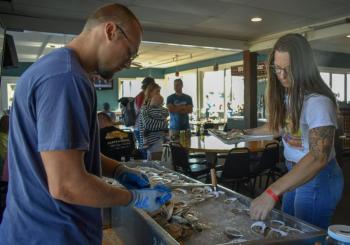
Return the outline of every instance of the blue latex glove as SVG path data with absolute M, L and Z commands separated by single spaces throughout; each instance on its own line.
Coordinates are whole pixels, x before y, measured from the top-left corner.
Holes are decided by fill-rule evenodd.
M 149 212 L 152 212 L 156 211 L 161 208 L 161 206 L 171 199 L 171 192 L 170 192 L 162 187 L 156 187 L 154 188 L 149 188 L 137 190 L 131 190 L 132 196 L 133 196 L 131 201 L 128 206 L 132 206 L 143 209 Z
M 114 176 L 116 180 L 127 188 L 130 189 L 139 189 L 151 187 L 148 179 L 147 176 L 139 171 L 135 170 L 136 169 L 129 168 L 123 165 L 120 165 L 116 170 Z

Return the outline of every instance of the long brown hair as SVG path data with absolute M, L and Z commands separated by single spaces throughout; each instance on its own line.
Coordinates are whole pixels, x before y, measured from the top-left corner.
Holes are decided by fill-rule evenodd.
M 297 132 L 299 128 L 301 112 L 305 96 L 315 93 L 326 96 L 333 102 L 336 110 L 336 100 L 334 95 L 330 88 L 325 83 L 321 77 L 315 61 L 311 47 L 306 39 L 301 34 L 288 34 L 281 37 L 274 46 L 269 58 L 268 75 L 268 81 L 266 97 L 267 105 L 269 113 L 268 119 L 269 123 L 269 128 L 274 131 L 278 131 L 286 125 L 287 112 L 290 116 L 292 126 L 291 128 L 293 132 Z M 289 80 L 291 83 L 291 87 L 287 89 L 282 86 L 273 70 L 274 62 L 274 55 L 276 51 L 288 53 L 290 58 L 290 65 L 288 75 Z
M 151 94 L 154 90 L 158 89 L 162 89 L 161 88 L 157 83 L 152 83 L 148 85 L 145 91 L 145 97 L 143 105 L 144 104 L 149 104 L 151 99 Z

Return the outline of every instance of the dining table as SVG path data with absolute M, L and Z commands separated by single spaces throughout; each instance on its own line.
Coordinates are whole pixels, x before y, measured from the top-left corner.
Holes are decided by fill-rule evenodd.
M 231 149 L 238 148 L 248 148 L 251 153 L 256 153 L 263 152 L 267 144 L 274 143 L 278 143 L 278 141 L 271 138 L 270 140 L 266 140 L 266 136 L 263 141 L 258 139 L 256 140 L 244 141 L 244 140 L 234 143 L 229 144 L 221 140 L 217 136 L 211 135 L 207 135 L 203 136 L 192 136 L 181 144 L 190 152 L 200 152 L 205 153 L 206 159 L 211 166 L 215 166 L 217 159 L 217 154 L 221 153 L 226 155 Z

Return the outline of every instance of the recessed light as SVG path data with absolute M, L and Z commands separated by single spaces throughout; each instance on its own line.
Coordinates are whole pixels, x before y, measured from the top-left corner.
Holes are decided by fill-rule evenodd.
M 350 34 L 349 34 L 345 36 L 348 38 L 350 38 Z
M 260 17 L 255 17 L 251 18 L 251 21 L 254 22 L 261 22 L 262 20 L 262 18 Z

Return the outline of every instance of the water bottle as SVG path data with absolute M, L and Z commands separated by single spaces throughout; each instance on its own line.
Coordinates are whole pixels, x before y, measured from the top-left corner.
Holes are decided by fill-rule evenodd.
M 350 226 L 344 225 L 332 225 L 328 227 L 328 235 L 325 240 L 325 245 L 350 245 Z

